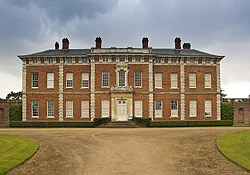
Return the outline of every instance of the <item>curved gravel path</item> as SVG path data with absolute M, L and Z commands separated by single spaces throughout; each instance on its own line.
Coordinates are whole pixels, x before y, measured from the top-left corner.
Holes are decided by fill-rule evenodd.
M 6 134 L 20 136 L 32 139 L 38 142 L 40 146 L 36 154 L 23 164 L 11 170 L 6 174 L 15 175 L 25 174 L 32 175 L 61 175 L 65 174 L 82 175 L 118 175 L 128 174 L 135 175 L 144 175 L 148 174 L 171 175 L 207 174 L 216 175 L 223 174 L 242 175 L 249 174 L 247 171 L 231 162 L 218 151 L 215 143 L 217 138 L 236 131 L 250 129 L 247 127 L 205 127 L 201 128 L 146 128 L 124 129 L 107 129 L 97 128 L 87 129 L 81 128 L 41 129 L 0 129 L 0 134 Z

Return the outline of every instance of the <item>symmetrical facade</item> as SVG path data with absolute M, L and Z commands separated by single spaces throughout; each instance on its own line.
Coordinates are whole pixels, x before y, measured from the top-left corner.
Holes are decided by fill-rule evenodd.
M 113 47 L 109 48 L 102 48 L 102 41 L 99 36 L 96 40 L 96 47 L 89 49 L 69 49 L 69 40 L 64 38 L 62 42 L 63 46 L 60 50 L 57 41 L 54 49 L 27 55 L 18 56 L 23 62 L 22 76 L 23 104 L 23 121 L 49 120 L 56 121 L 73 121 L 92 120 L 96 117 L 110 117 L 115 121 L 126 121 L 135 117 L 150 117 L 154 120 L 220 120 L 220 62 L 223 57 L 206 53 L 192 49 L 190 43 L 184 43 L 182 50 L 180 37 L 175 39 L 175 49 L 155 49 L 148 46 L 148 38 L 143 38 L 142 43 L 142 48 L 117 48 Z

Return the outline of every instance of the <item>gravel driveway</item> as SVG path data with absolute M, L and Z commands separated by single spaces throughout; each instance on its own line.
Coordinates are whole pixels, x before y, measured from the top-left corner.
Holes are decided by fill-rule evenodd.
M 80 175 L 121 175 L 125 174 L 138 175 L 156 174 L 163 175 L 171 175 L 208 174 L 215 175 L 224 174 L 241 175 L 250 174 L 245 170 L 226 159 L 217 149 L 215 143 L 217 138 L 230 133 L 241 130 L 250 129 L 247 127 L 205 127 L 201 128 L 146 128 L 124 129 L 81 128 L 41 129 L 0 129 L 0 134 L 6 134 L 20 136 L 33 139 L 38 142 L 40 146 L 36 154 L 23 164 L 8 172 L 8 174 L 15 175 L 25 174 L 30 175 L 61 175 L 65 174 Z

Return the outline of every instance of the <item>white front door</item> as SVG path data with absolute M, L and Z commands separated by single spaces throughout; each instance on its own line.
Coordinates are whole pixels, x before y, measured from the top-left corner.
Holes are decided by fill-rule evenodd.
M 128 120 L 127 117 L 127 107 L 126 100 L 118 100 L 118 107 L 117 105 L 118 113 L 118 121 L 127 121 Z

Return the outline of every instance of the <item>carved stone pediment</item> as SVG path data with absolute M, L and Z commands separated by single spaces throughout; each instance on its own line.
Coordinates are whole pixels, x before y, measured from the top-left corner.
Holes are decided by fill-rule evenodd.
M 112 86 L 110 89 L 111 92 L 129 93 L 133 92 L 133 87 L 131 86 L 120 87 L 118 86 Z

